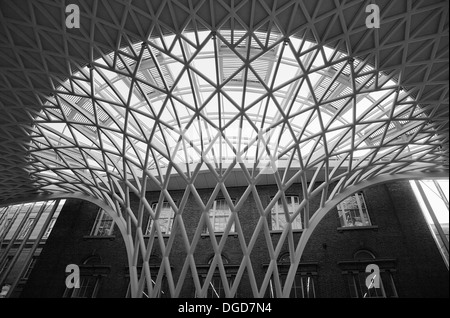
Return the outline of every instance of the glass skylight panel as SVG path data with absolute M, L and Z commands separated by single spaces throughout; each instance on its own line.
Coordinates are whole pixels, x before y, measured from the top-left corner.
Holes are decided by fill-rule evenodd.
M 118 52 L 104 57 L 75 73 L 71 80 L 60 87 L 56 98 L 49 98 L 48 106 L 42 110 L 47 115 L 36 121 L 47 138 L 33 137 L 37 152 L 66 145 L 75 148 L 91 147 L 107 153 L 107 169 L 122 169 L 124 133 L 129 137 L 125 144 L 126 157 L 136 163 L 138 172 L 142 167 L 146 155 L 150 155 L 147 167 L 166 166 L 167 160 L 163 156 L 176 158 L 194 163 L 200 159 L 199 150 L 210 148 L 206 156 L 213 162 L 231 162 L 236 155 L 232 148 L 242 152 L 242 157 L 251 158 L 264 151 L 264 143 L 258 139 L 258 130 L 271 129 L 270 133 L 263 136 L 278 143 L 271 149 L 278 155 L 293 145 L 292 132 L 299 139 L 302 159 L 315 152 L 314 158 L 323 153 L 323 139 L 316 143 L 325 134 L 330 155 L 352 151 L 354 157 L 364 157 L 372 151 L 370 147 L 377 147 L 381 137 L 386 130 L 385 121 L 392 120 L 388 130 L 388 137 L 405 127 L 405 136 L 411 136 L 417 128 L 408 125 L 414 105 L 404 91 L 397 96 L 394 82 L 357 59 L 352 63 L 356 73 L 357 90 L 360 85 L 370 86 L 378 76 L 383 89 L 362 93 L 353 89 L 349 62 L 344 53 L 297 38 L 290 38 L 290 43 L 285 43 L 280 34 L 275 32 L 256 32 L 250 35 L 243 31 L 219 31 L 215 39 L 209 31 L 167 36 L 121 48 Z M 88 167 L 97 169 L 103 166 L 93 160 L 80 158 Z M 135 81 L 126 65 L 132 73 L 142 52 L 142 59 Z M 403 139 L 384 138 L 397 145 Z M 50 107 L 61 107 L 60 113 Z M 350 141 L 353 133 L 355 140 L 354 146 Z M 342 73 L 332 82 L 336 72 Z M 391 118 L 391 110 L 394 104 L 396 108 Z M 93 93 L 89 80 L 95 84 Z M 413 113 L 422 112 L 418 106 Z M 180 143 L 180 134 L 186 135 Z M 106 160 L 96 153 L 99 160 Z M 285 158 L 292 154 L 290 149 Z

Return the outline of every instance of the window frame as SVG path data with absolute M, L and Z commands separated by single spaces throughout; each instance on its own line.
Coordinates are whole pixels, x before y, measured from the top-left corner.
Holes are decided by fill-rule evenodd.
M 280 217 L 284 223 L 284 225 L 288 223 L 285 219 L 284 208 L 280 197 L 272 208 L 270 213 L 271 221 L 271 231 L 276 232 L 282 231 L 285 229 L 280 227 Z M 287 200 L 288 207 L 293 205 L 293 211 L 288 211 L 290 216 L 294 214 L 296 209 L 300 204 L 300 196 L 293 194 L 284 195 Z M 292 225 L 292 231 L 303 231 L 303 224 L 302 213 L 298 213 L 300 214 L 293 220 Z M 294 202 L 295 197 L 297 200 L 297 202 Z M 275 222 L 275 227 L 273 226 Z
M 25 238 L 31 230 L 31 229 L 33 226 L 36 219 L 35 217 L 28 217 L 25 223 L 21 229 L 17 237 L 17 239 L 21 240 L 25 239 Z
M 52 217 L 47 227 L 43 236 L 41 237 L 44 239 L 48 239 L 49 236 L 52 231 L 57 219 L 56 217 Z
M 1 276 L 11 263 L 14 257 L 14 255 L 9 255 L 5 257 L 3 261 L 0 265 L 0 276 Z M 17 260 L 16 261 L 17 263 Z
M 221 274 L 217 264 L 206 292 L 206 298 L 224 298 L 226 297 Z M 225 256 L 221 254 L 222 261 L 225 268 L 226 275 L 229 288 L 231 288 L 234 282 L 239 266 L 240 265 L 236 265 L 230 264 L 229 259 Z M 203 285 L 209 271 L 212 261 L 215 256 L 211 256 L 206 265 L 197 265 L 197 271 L 199 272 L 199 276 L 201 280 L 201 284 Z M 219 287 L 215 286 L 215 282 L 219 282 Z M 234 297 L 238 298 L 237 291 Z M 219 293 L 216 293 L 218 289 Z
M 8 234 L 10 230 L 10 228 L 8 228 L 11 224 L 11 222 L 13 218 L 8 216 L 3 220 L 2 219 L 2 223 L 0 223 L 0 238 L 4 237 L 5 239 Z
M 350 294 L 350 298 L 398 298 L 398 294 L 394 279 L 391 270 L 380 269 L 380 287 L 367 289 L 365 285 L 365 279 L 370 274 L 363 271 L 349 271 L 346 276 L 347 276 L 347 285 L 349 289 Z M 387 279 L 391 287 L 392 295 L 388 297 L 386 293 L 386 289 L 385 285 Z
M 386 258 L 378 258 L 371 252 L 367 250 L 358 250 L 354 255 L 352 260 L 348 260 L 338 261 L 338 265 L 342 271 L 344 283 L 348 293 L 348 297 L 353 298 L 398 298 L 398 292 L 394 274 L 396 271 L 396 259 Z M 373 288 L 369 289 L 365 286 L 365 280 L 370 273 L 365 271 L 368 264 L 374 264 L 378 266 L 380 271 L 380 287 L 378 291 Z M 373 297 L 364 297 L 368 294 Z
M 369 210 L 366 203 L 365 197 L 363 192 L 357 192 L 347 197 L 336 205 L 336 208 L 338 212 L 338 217 L 340 225 L 339 229 L 361 228 L 372 227 L 374 226 L 370 217 Z M 351 212 L 357 209 L 349 209 L 344 206 L 344 202 L 349 199 L 354 197 L 358 208 L 357 210 L 358 216 L 354 216 Z M 356 220 L 359 216 L 361 225 L 357 225 Z M 348 222 L 348 218 L 352 218 L 354 219 L 353 223 Z
M 168 223 L 167 227 L 168 231 L 162 231 L 163 236 L 164 235 L 169 235 L 172 231 L 173 225 L 175 221 L 175 212 L 172 207 L 169 203 L 168 201 L 164 201 L 162 202 L 163 206 L 161 209 L 160 216 L 159 214 L 158 220 L 160 220 L 165 207 L 164 206 L 166 203 L 170 209 L 169 213 L 170 213 L 169 217 L 163 218 L 164 219 L 168 220 L 167 225 Z M 153 221 L 154 221 L 150 216 L 149 219 L 147 223 L 146 229 L 144 233 L 145 236 L 149 236 L 151 232 L 151 229 L 153 225 Z M 153 202 L 151 205 L 153 211 L 156 211 L 158 204 L 158 202 Z
M 96 298 L 99 290 L 100 286 L 101 275 L 80 275 L 80 287 L 78 288 L 66 288 L 64 293 L 63 298 Z M 85 284 L 87 280 L 88 282 L 91 280 L 95 280 L 92 292 L 89 296 L 86 297 L 84 292 L 83 296 L 80 296 L 81 290 L 85 287 L 84 284 Z
M 223 283 L 222 278 L 218 269 L 216 269 L 216 270 L 211 278 L 207 291 L 206 298 L 224 298 L 226 297 L 225 293 L 225 289 Z M 235 275 L 227 274 L 227 282 L 229 286 L 230 289 L 233 284 Z M 203 284 L 206 277 L 207 276 L 202 276 L 202 284 Z
M 156 298 L 171 298 L 169 284 L 166 274 L 164 273 L 162 276 L 161 282 L 159 287 L 158 294 Z M 159 273 L 158 272 L 161 266 L 157 265 L 150 265 L 151 278 L 154 289 L 155 288 L 156 284 L 157 277 Z M 147 285 L 145 282 L 144 287 L 143 294 L 141 298 L 149 298 Z M 131 282 L 128 283 L 127 291 L 125 297 L 126 298 L 131 298 Z M 138 272 L 142 271 L 142 266 L 138 266 Z M 127 273 L 126 277 L 129 279 L 130 277 Z M 173 268 L 171 265 L 171 270 L 173 270 Z
M 104 210 L 101 208 L 99 208 L 94 224 L 92 228 L 89 236 L 94 237 L 108 237 L 113 235 L 115 223 L 113 218 Z M 99 234 L 100 226 L 104 221 L 110 221 L 108 220 L 103 220 L 105 216 L 111 220 L 111 224 L 109 228 L 106 231 L 108 232 L 105 234 Z
M 209 221 L 214 230 L 214 234 L 218 234 L 223 233 L 225 229 L 228 224 L 229 219 L 232 215 L 233 212 L 231 210 L 228 203 L 225 198 L 216 198 L 213 203 L 213 206 L 207 211 Z M 217 210 L 217 202 L 219 201 L 223 201 L 227 205 L 228 209 L 224 214 L 219 217 L 227 219 L 224 223 L 217 223 L 218 224 L 224 224 L 224 228 L 216 228 L 216 218 L 217 211 L 226 211 L 224 210 Z M 235 222 L 233 222 L 230 229 L 229 234 L 236 234 L 235 227 Z M 209 234 L 209 232 L 208 227 L 207 227 L 205 223 L 202 235 Z M 228 216 L 224 215 L 228 212 Z M 234 202 L 236 201 L 232 199 L 233 203 Z
M 301 262 L 298 266 L 291 289 L 289 296 L 289 298 L 318 298 L 318 271 L 318 262 Z M 284 287 L 285 282 L 291 263 L 290 259 L 289 252 L 286 252 L 279 256 L 277 263 L 278 269 L 278 275 L 280 279 L 281 286 Z M 275 295 L 273 283 L 273 272 L 266 290 L 266 297 L 271 298 L 275 298 Z M 305 297 L 305 291 L 304 279 L 309 279 L 312 283 L 312 289 L 313 297 Z M 268 268 L 270 264 L 263 264 L 264 268 Z
M 38 259 L 38 257 L 37 256 L 33 256 L 30 261 L 28 265 L 26 266 L 26 270 L 24 272 L 23 276 L 20 278 L 23 280 L 28 280 L 35 266 Z

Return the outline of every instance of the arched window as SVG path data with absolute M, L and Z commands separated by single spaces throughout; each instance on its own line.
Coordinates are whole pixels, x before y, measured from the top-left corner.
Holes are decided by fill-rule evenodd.
M 207 291 L 206 296 L 208 298 L 222 298 L 226 297 L 226 295 L 224 283 L 220 274 L 218 263 L 216 263 L 213 276 L 211 277 L 211 281 L 209 282 Z M 230 264 L 230 261 L 225 255 L 221 254 L 222 262 L 226 270 L 226 277 L 228 288 L 232 287 L 239 265 L 234 265 Z M 197 268 L 202 284 L 204 284 L 208 273 L 210 269 L 215 256 L 213 255 L 207 259 L 207 263 L 203 265 L 198 265 Z
M 395 271 L 395 260 L 391 259 L 379 259 L 370 250 L 362 249 L 355 252 L 352 261 L 339 262 L 347 279 L 350 296 L 352 298 L 385 298 L 398 297 L 393 275 Z M 370 269 L 375 266 L 377 270 L 372 270 Z
M 96 254 L 89 256 L 82 261 L 80 267 L 80 288 L 66 288 L 63 297 L 66 298 L 95 298 L 97 295 L 99 290 L 102 277 L 106 275 L 109 270 L 107 266 L 102 266 L 102 260 L 100 256 Z
M 371 259 L 375 259 L 375 255 L 371 252 L 367 250 L 357 250 L 359 251 L 355 252 L 354 257 L 355 260 L 362 260 Z
M 88 257 L 84 260 L 82 264 L 85 265 L 96 265 L 101 264 L 101 257 L 98 255 L 95 254 Z
M 300 264 L 294 279 L 289 297 L 292 298 L 316 298 L 317 271 L 314 265 L 310 266 L 311 264 L 304 266 Z M 287 252 L 280 255 L 277 261 L 278 267 L 278 272 L 280 280 L 281 288 L 284 288 L 288 272 L 291 264 L 290 254 L 291 253 Z M 270 279 L 268 288 L 266 293 L 266 297 L 274 298 L 276 293 L 275 290 L 275 281 L 272 274 L 272 278 Z

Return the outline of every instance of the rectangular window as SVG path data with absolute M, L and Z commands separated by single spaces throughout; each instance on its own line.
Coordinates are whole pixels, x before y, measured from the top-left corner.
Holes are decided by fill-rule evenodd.
M 211 279 L 208 289 L 207 294 L 207 298 L 225 298 L 225 291 L 223 283 L 221 277 L 219 273 L 216 273 Z M 228 286 L 232 286 L 233 282 L 233 277 L 229 276 L 227 278 Z
M 158 219 L 158 223 L 160 227 L 162 234 L 168 235 L 172 232 L 171 231 L 173 225 L 174 217 L 174 212 L 172 208 L 168 202 L 163 202 L 163 203 Z M 147 227 L 145 234 L 145 235 L 149 235 L 151 231 L 153 225 L 153 221 L 150 217 Z M 154 203 L 152 206 L 153 211 L 156 212 L 157 208 L 157 203 Z
M 107 236 L 112 235 L 113 231 L 114 223 L 112 217 L 106 212 L 102 209 L 100 209 L 97 215 L 97 217 L 93 227 L 91 231 L 91 236 Z
M 283 230 L 288 222 L 283 204 L 281 199 L 279 199 L 272 209 L 271 218 L 272 216 L 272 230 Z M 299 196 L 286 196 L 287 206 L 289 218 L 291 218 L 299 206 Z M 301 213 L 299 213 L 297 217 L 292 221 L 292 229 L 302 229 Z
M 362 193 L 357 193 L 347 198 L 337 205 L 337 208 L 341 227 L 349 227 L 366 226 L 370 226 L 371 224 L 367 208 L 365 202 L 364 197 Z
M 215 232 L 224 232 L 231 214 L 231 211 L 225 199 L 219 199 L 214 201 L 212 208 L 208 211 L 209 216 L 209 220 Z M 235 231 L 234 222 L 231 226 L 230 233 Z M 207 226 L 203 232 L 208 233 Z
M 65 298 L 95 298 L 97 294 L 98 290 L 100 277 L 98 276 L 83 276 L 81 277 L 80 278 L 80 288 L 66 288 L 64 295 Z
M 43 236 L 44 239 L 47 239 L 49 236 L 51 232 L 56 221 L 56 218 L 52 218 L 50 221 L 50 222 Z
M 37 260 L 37 258 L 36 257 L 32 257 L 32 258 L 28 266 L 26 271 L 25 272 L 25 273 L 22 278 L 24 279 L 28 279 L 31 273 L 34 268 L 35 264 Z
M 391 271 L 382 271 L 380 274 L 380 284 L 378 289 L 373 287 L 369 288 L 366 285 L 366 277 L 370 274 L 365 272 L 356 272 L 354 271 L 347 274 L 348 284 L 351 298 L 387 298 L 398 297 L 393 277 Z
M 7 256 L 4 260 L 2 264 L 0 264 L 0 277 L 1 277 L 8 267 L 12 261 L 13 257 L 14 256 L 11 255 Z
M 24 239 L 29 232 L 33 224 L 35 219 L 33 218 L 28 218 L 21 231 L 18 236 L 18 239 Z
M 161 286 L 156 286 L 156 275 L 152 275 L 152 284 L 153 288 L 159 288 L 158 291 L 156 298 L 168 298 L 170 297 L 170 293 L 168 283 L 165 274 L 162 278 L 161 282 Z M 144 285 L 143 293 L 141 298 L 150 298 L 150 297 L 147 284 Z M 126 298 L 130 298 L 131 296 L 130 284 L 128 284 L 127 295 L 126 293 Z M 159 269 L 155 268 L 150 270 L 153 273 L 157 273 Z
M 7 234 L 7 232 L 6 232 L 10 223 L 12 219 L 13 218 L 5 218 L 1 224 L 0 225 L 0 236 L 1 238 L 4 234 L 5 238 Z
M 0 238 L 6 229 L 10 221 L 8 210 L 8 208 L 1 208 L 0 211 Z
M 315 281 L 315 277 L 310 273 L 297 273 L 294 279 L 289 298 L 316 298 Z M 275 289 L 274 285 L 273 278 L 271 278 L 268 288 L 268 298 L 275 298 Z M 287 275 L 288 274 L 282 273 L 280 275 L 280 280 L 281 286 L 284 286 Z

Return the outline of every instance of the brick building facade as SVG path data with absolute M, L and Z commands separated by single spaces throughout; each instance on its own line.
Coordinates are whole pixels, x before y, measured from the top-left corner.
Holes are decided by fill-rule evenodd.
M 362 191 L 371 221 L 370 226 L 350 227 L 341 227 L 336 208 L 329 212 L 316 229 L 307 244 L 297 271 L 299 279 L 295 281 L 291 296 L 326 298 L 363 297 L 365 293 L 361 285 L 366 275 L 365 268 L 370 262 L 379 265 L 383 290 L 379 297 L 449 297 L 448 271 L 437 248 L 412 190 L 408 182 L 393 182 L 370 187 Z M 72 199 L 67 201 L 20 297 L 63 297 L 67 291 L 65 285 L 66 274 L 65 269 L 68 264 L 79 264 L 81 275 L 96 276 L 95 297 L 127 297 L 129 282 L 127 254 L 121 234 L 116 228 L 112 235 L 100 236 L 90 236 L 99 208 L 91 203 Z M 270 261 L 267 237 L 261 231 L 257 236 L 250 258 L 257 281 L 261 284 Z M 238 235 L 230 233 L 226 241 L 222 254 L 225 268 L 231 282 L 243 256 Z M 200 281 L 209 268 L 208 262 L 214 254 L 209 234 L 203 232 L 194 253 L 194 257 Z M 251 195 L 239 211 L 245 242 L 249 242 L 257 225 L 258 217 L 254 201 Z M 177 232 L 170 253 L 171 272 L 176 285 L 186 257 L 186 247 Z M 200 219 L 196 202 L 189 198 L 184 211 L 183 219 L 189 241 L 193 238 Z M 180 297 L 195 297 L 195 287 L 189 270 L 182 285 Z M 161 264 L 161 254 L 156 237 L 149 266 L 154 276 Z M 289 259 L 288 245 L 286 240 L 281 248 L 278 266 L 281 280 Z M 237 290 L 236 297 L 252 297 L 251 284 L 243 275 Z M 262 202 L 267 205 L 277 186 L 268 185 L 257 187 Z M 237 187 L 228 189 L 231 197 L 236 200 L 245 189 Z M 275 248 L 280 237 L 280 231 L 270 231 L 270 238 Z M 160 297 L 170 297 L 166 282 L 162 282 Z M 206 200 L 211 195 L 212 189 L 199 189 L 199 194 Z M 175 203 L 182 198 L 183 191 L 170 191 Z M 149 201 L 158 200 L 158 193 L 150 192 L 146 195 Z M 274 293 L 269 281 L 265 296 L 270 298 Z M 290 189 L 293 194 L 301 192 L 295 183 Z M 295 243 L 299 240 L 301 229 L 292 236 Z M 220 233 L 214 233 L 217 240 L 221 238 Z M 138 207 L 139 202 L 135 202 L 134 210 Z M 164 240 L 169 240 L 169 235 L 165 235 Z M 310 204 L 319 204 L 317 200 Z

